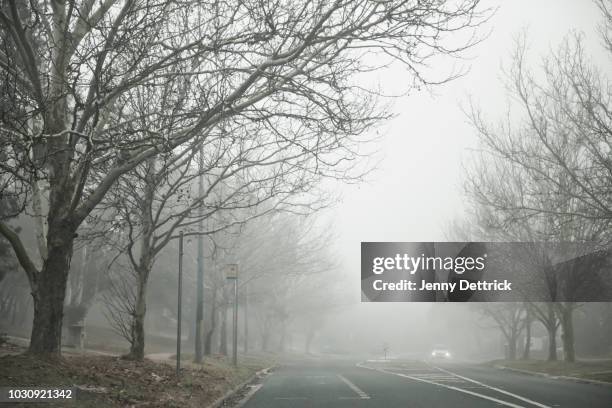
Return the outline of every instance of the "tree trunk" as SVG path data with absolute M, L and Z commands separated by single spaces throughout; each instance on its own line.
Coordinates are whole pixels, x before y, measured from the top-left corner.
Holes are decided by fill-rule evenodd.
M 142 361 L 144 358 L 145 340 L 144 321 L 146 314 L 146 300 L 148 271 L 138 271 L 138 288 L 131 329 L 131 344 L 130 351 L 127 357 L 135 360 Z
M 508 338 L 508 354 L 507 358 L 510 360 L 516 360 L 517 352 L 517 336 L 513 334 L 513 335 Z
M 556 335 L 557 331 L 556 324 L 552 323 L 554 324 L 548 327 L 547 326 L 548 338 L 548 354 L 547 361 L 557 361 L 557 352 Z
M 564 360 L 567 362 L 575 362 L 575 348 L 573 320 L 573 305 L 569 304 L 563 306 L 561 319 L 562 331 L 562 336 L 564 356 Z
M 268 351 L 269 347 L 268 345 L 269 343 L 269 339 L 270 335 L 268 331 L 264 331 L 262 334 L 262 343 L 261 350 L 265 352 Z
M 216 316 L 217 318 L 216 296 L 217 292 L 215 288 L 212 294 L 211 313 L 211 317 L 210 326 L 205 336 L 204 351 L 204 355 L 210 355 L 212 352 L 212 344 L 214 332 L 216 328 L 217 321 Z
M 10 303 L 11 309 L 11 323 L 14 327 L 17 323 L 17 316 L 19 308 L 20 301 L 19 303 L 17 297 L 12 297 L 12 302 Z
M 212 340 L 214 332 L 214 327 L 211 327 L 207 332 L 205 336 L 204 349 L 204 355 L 210 355 L 212 351 Z
M 281 320 L 281 328 L 278 351 L 282 353 L 283 352 L 285 351 L 286 345 L 286 324 L 284 319 L 282 322 Z
M 269 316 L 265 316 L 263 324 L 263 328 L 261 332 L 262 339 L 261 344 L 261 349 L 264 353 L 265 352 L 269 351 L 269 342 L 271 333 L 272 325 Z
M 131 347 L 128 356 L 129 358 L 140 361 L 144 359 L 145 340 L 144 323 L 146 312 L 146 298 L 148 279 L 151 270 L 153 266 L 154 258 L 152 245 L 153 231 L 152 205 L 155 194 L 155 181 L 153 176 L 156 162 L 155 158 L 151 158 L 146 161 L 146 170 L 143 205 L 140 207 L 141 213 L 141 229 L 142 235 L 140 238 L 140 252 L 138 262 L 132 264 L 137 274 L 137 292 L 131 331 Z
M 35 354 L 46 354 L 60 357 L 61 351 L 63 310 L 68 275 L 72 253 L 74 236 L 74 231 L 64 226 L 51 225 L 49 230 L 48 239 L 49 244 L 48 257 L 45 261 L 33 288 L 32 293 L 34 304 L 34 316 L 29 348 L 29 352 Z M 52 224 L 62 224 L 58 222 Z
M 309 329 L 306 336 L 305 347 L 305 352 L 306 354 L 310 354 L 311 350 L 312 340 L 313 342 L 316 332 L 317 331 L 313 329 Z
M 74 218 L 72 202 L 76 187 L 71 177 L 72 151 L 69 145 L 70 136 L 65 135 L 60 137 L 53 137 L 46 141 L 33 143 L 32 149 L 34 161 L 48 172 L 49 194 L 48 200 L 46 248 L 40 248 L 43 261 L 40 271 L 28 270 L 34 306 L 33 324 L 28 351 L 33 354 L 61 357 L 63 310 L 75 234 L 81 220 Z M 49 105 L 44 114 L 44 134 L 56 135 L 66 130 L 67 98 L 65 90 L 66 55 L 62 50 L 66 38 L 59 34 L 52 57 L 54 61 L 50 74 Z M 57 22 L 58 26 L 54 27 L 54 35 L 60 32 L 56 29 L 62 26 L 65 21 L 61 17 Z M 62 9 L 66 6 L 62 3 L 55 3 Z M 34 269 L 31 264 L 26 269 Z
M 530 355 L 531 345 L 531 333 L 532 319 L 530 314 L 528 313 L 526 317 L 524 318 L 526 319 L 525 326 L 525 340 L 523 352 L 522 359 L 526 360 L 529 359 Z

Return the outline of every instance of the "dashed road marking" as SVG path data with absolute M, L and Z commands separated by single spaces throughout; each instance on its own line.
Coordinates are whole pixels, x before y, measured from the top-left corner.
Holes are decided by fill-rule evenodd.
M 306 400 L 309 398 L 305 397 L 276 397 L 273 399 L 278 400 Z
M 398 376 L 442 387 L 470 395 L 495 402 L 502 405 L 513 408 L 524 408 L 523 406 L 519 405 L 467 389 L 467 387 L 460 387 L 447 384 L 441 381 L 437 382 L 432 379 L 417 375 L 409 375 L 392 371 L 388 369 L 369 367 L 360 363 L 356 366 L 363 368 L 381 372 Z M 495 387 L 492 387 L 472 379 L 449 372 L 438 367 L 433 367 L 439 370 L 448 374 L 446 375 L 454 376 L 460 380 L 475 384 L 482 388 L 487 388 L 526 402 L 541 408 L 550 408 L 552 407 L 528 399 Z
M 370 399 L 370 397 L 362 390 L 353 383 L 343 376 L 339 374 L 337 376 L 350 388 L 361 398 L 359 399 Z

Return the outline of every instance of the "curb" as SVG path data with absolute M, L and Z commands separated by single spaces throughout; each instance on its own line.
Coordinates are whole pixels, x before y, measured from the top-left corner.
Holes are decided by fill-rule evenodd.
M 268 374 L 276 365 L 273 365 L 266 368 L 260 370 L 251 375 L 248 379 L 242 382 L 236 386 L 227 391 L 224 395 L 218 398 L 213 402 L 205 408 L 218 408 L 223 406 L 224 402 L 235 394 L 247 385 L 257 378 Z
M 505 366 L 499 365 L 492 366 L 497 369 L 510 371 L 523 374 L 537 376 L 546 378 L 550 379 L 570 381 L 580 383 L 612 387 L 612 383 L 597 380 L 581 378 L 577 377 L 553 375 L 546 373 L 532 371 L 513 368 Z

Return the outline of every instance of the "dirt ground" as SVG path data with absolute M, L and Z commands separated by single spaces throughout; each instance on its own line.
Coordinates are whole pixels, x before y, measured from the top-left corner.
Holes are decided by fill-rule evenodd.
M 163 362 L 147 360 L 140 362 L 131 361 L 112 356 L 66 354 L 61 359 L 41 360 L 26 354 L 14 354 L 22 350 L 8 344 L 1 348 L 11 347 L 0 358 L 0 386 L 30 387 L 37 386 L 53 386 L 76 387 L 76 399 L 71 403 L 44 403 L 45 407 L 79 406 L 84 407 L 205 407 L 223 395 L 230 389 L 249 378 L 252 374 L 268 365 L 270 361 L 252 358 L 245 361 L 236 369 L 227 364 L 226 359 L 221 357 L 209 358 L 201 365 L 186 362 L 179 379 L 177 379 L 172 361 Z M 18 407 L 41 407 L 40 403 L 33 404 L 20 403 Z

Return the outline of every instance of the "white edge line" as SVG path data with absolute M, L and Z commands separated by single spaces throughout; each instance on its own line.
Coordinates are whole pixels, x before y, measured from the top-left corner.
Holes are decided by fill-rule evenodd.
M 397 373 L 389 371 L 383 369 L 373 368 L 357 364 L 357 366 L 363 368 L 377 371 L 406 378 L 427 383 L 429 384 L 438 386 L 453 390 L 474 396 L 480 398 L 485 399 L 507 406 L 514 408 L 525 408 L 522 406 L 518 405 L 505 401 L 471 391 L 464 389 L 423 379 L 416 377 L 410 376 L 405 374 Z
M 479 381 L 466 377 L 460 375 L 447 370 L 436 366 L 431 366 L 437 369 L 448 374 L 452 375 L 464 380 L 496 391 L 513 397 L 517 399 L 521 400 L 533 405 L 543 408 L 551 408 L 551 407 L 518 395 L 502 389 L 496 387 L 490 386 Z
M 353 383 L 343 376 L 339 374 L 336 376 L 339 378 L 361 398 L 359 399 L 370 399 L 370 397 L 362 390 Z

